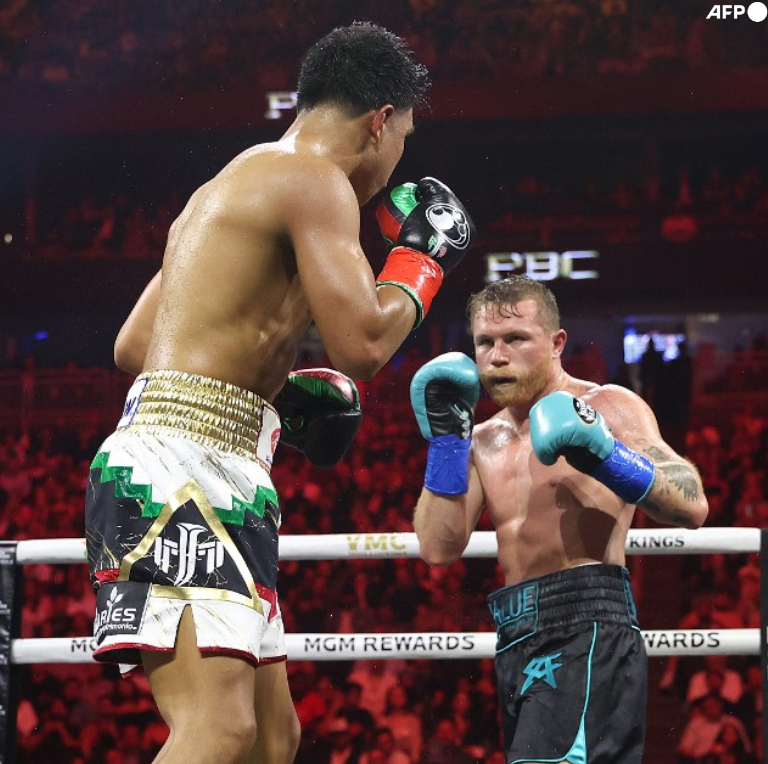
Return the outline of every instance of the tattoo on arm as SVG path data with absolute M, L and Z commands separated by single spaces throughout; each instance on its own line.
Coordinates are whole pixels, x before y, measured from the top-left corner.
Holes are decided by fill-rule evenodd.
M 655 446 L 649 446 L 643 450 L 651 459 L 655 461 L 657 470 L 664 479 L 659 486 L 661 495 L 668 494 L 674 487 L 687 501 L 696 501 L 699 497 L 699 489 L 695 471 L 687 461 L 680 461 L 665 451 Z
M 686 464 L 675 462 L 670 464 L 662 466 L 658 468 L 669 483 L 682 493 L 686 500 L 693 501 L 697 500 L 699 495 L 698 485 L 695 476 L 690 468 Z
M 672 459 L 671 455 L 654 446 L 650 446 L 645 449 L 645 453 L 654 460 L 666 460 L 668 461 Z
M 697 527 L 701 524 L 700 515 L 703 491 L 697 469 L 690 461 L 665 448 L 650 444 L 646 441 L 640 445 L 644 454 L 653 461 L 656 469 L 656 477 L 649 495 L 642 502 L 643 510 L 654 519 L 662 523 L 683 527 Z

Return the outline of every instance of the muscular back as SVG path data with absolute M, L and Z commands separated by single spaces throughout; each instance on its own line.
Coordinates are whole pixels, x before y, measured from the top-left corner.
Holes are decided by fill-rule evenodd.
M 298 273 L 286 212 L 290 193 L 296 193 L 296 183 L 302 172 L 302 161 L 276 144 L 269 144 L 244 152 L 195 193 L 172 226 L 164 256 L 160 300 L 144 369 L 170 368 L 214 377 L 256 392 L 270 400 L 279 389 L 295 360 L 297 344 L 310 322 L 310 313 Z
M 624 503 L 610 490 L 572 468 L 562 459 L 550 468 L 541 464 L 532 450 L 527 419 L 518 427 L 505 410 L 477 427 L 473 436 L 473 461 L 482 485 L 486 508 L 495 527 L 499 546 L 498 556 L 507 584 L 582 564 L 597 562 L 624 564 L 624 545 L 635 508 Z M 599 406 L 599 388 L 572 379 L 571 392 Z

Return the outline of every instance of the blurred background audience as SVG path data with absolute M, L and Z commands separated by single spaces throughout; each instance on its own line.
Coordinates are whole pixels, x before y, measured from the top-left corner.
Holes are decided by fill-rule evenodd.
M 492 661 L 466 660 L 446 672 L 443 661 L 290 662 L 291 683 L 304 734 L 297 762 L 393 762 L 397 764 L 493 761 L 499 740 Z M 351 452 L 334 471 L 318 471 L 294 451 L 280 447 L 273 474 L 280 491 L 285 534 L 407 531 L 423 474 L 425 449 L 407 405 L 393 405 L 409 384 L 412 367 L 427 359 L 411 350 L 407 363 L 389 365 L 375 380 L 361 386 L 366 416 Z M 502 583 L 493 560 L 476 559 L 433 570 L 419 560 L 285 561 L 281 566 L 280 593 L 286 627 L 290 632 L 317 631 L 492 631 L 484 596 Z M 71 764 L 148 762 L 163 743 L 166 729 L 158 717 L 141 672 L 121 680 L 112 669 L 86 665 L 38 665 L 18 668 L 23 680 L 18 725 L 21 760 L 30 764 L 52 761 Z M 62 406 L 57 424 L 33 427 L 20 420 L 4 428 L 0 449 L 0 539 L 81 537 L 83 493 L 90 453 L 108 426 L 80 429 L 78 418 Z M 650 711 L 652 729 L 662 725 L 678 739 L 681 762 L 702 761 L 715 750 L 737 749 L 751 756 L 760 748 L 762 701 L 758 658 L 711 657 L 652 659 L 653 698 Z M 755 555 L 730 554 L 658 559 L 652 572 L 642 566 L 642 557 L 630 557 L 642 622 L 646 628 L 753 628 L 759 626 L 759 564 Z M 692 458 L 700 457 L 706 484 L 722 507 L 709 519 L 708 526 L 737 525 L 744 501 L 768 504 L 768 417 L 735 412 L 729 425 L 692 427 L 685 438 Z M 84 566 L 25 565 L 23 637 L 82 636 L 90 633 L 94 602 Z M 118 372 L 104 371 L 124 392 L 130 380 Z M 481 417 L 493 411 L 485 396 L 480 402 Z M 69 369 L 72 384 L 89 371 Z M 659 611 L 658 582 L 664 583 L 664 605 Z M 750 433 L 750 453 L 744 454 L 744 428 Z M 680 727 L 670 725 L 669 707 Z M 683 574 L 685 592 L 674 578 Z M 484 517 L 479 529 L 492 529 Z M 708 454 L 716 443 L 717 459 Z
M 281 446 L 274 469 L 287 534 L 408 532 L 427 453 L 407 401 L 410 378 L 423 361 L 447 349 L 471 352 L 463 312 L 467 296 L 481 287 L 488 253 L 517 252 L 516 271 L 527 269 L 524 254 L 600 249 L 601 281 L 568 280 L 569 273 L 548 274 L 572 337 L 564 365 L 574 375 L 630 386 L 652 405 L 667 439 L 700 467 L 710 503 L 709 527 L 768 527 L 768 318 L 765 295 L 768 231 L 768 156 L 765 152 L 768 23 L 707 20 L 708 8 L 692 0 L 520 0 L 410 0 L 403 4 L 341 0 L 142 0 L 114 4 L 85 0 L 58 3 L 9 0 L 0 14 L 0 539 L 82 537 L 84 485 L 90 460 L 115 421 L 131 380 L 110 366 L 114 334 L 146 280 L 160 266 L 167 230 L 191 192 L 228 158 L 252 143 L 281 135 L 292 113 L 266 120 L 267 92 L 292 90 L 303 51 L 326 29 L 368 17 L 405 36 L 432 72 L 441 109 L 422 115 L 401 166 L 402 181 L 434 174 L 457 188 L 479 226 L 477 251 L 436 302 L 429 320 L 375 379 L 360 386 L 366 416 L 354 445 L 337 469 L 322 472 Z M 289 662 L 291 685 L 304 732 L 296 764 L 503 764 L 492 660 L 422 661 Z M 502 583 L 493 560 L 475 559 L 433 570 L 418 560 L 282 562 L 278 589 L 289 632 L 492 631 L 484 596 Z M 23 764 L 149 764 L 167 736 L 140 671 L 125 680 L 100 665 L 19 666 L 18 749 Z M 652 658 L 647 760 L 696 764 L 752 764 L 763 760 L 761 672 L 757 657 Z M 759 624 L 759 561 L 755 555 L 628 557 L 644 629 L 757 628 Z M 84 565 L 24 567 L 23 637 L 85 636 L 91 632 L 94 602 Z M 361 239 L 374 264 L 384 251 L 371 213 L 365 212 Z M 308 333 L 298 365 L 327 365 L 317 334 Z M 483 396 L 478 419 L 495 411 Z M 629 340 L 642 340 L 642 352 L 625 350 Z M 638 512 L 637 527 L 654 525 Z

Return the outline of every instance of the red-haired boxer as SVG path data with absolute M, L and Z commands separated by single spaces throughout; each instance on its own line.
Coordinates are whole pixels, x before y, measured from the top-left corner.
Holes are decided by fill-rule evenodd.
M 507 763 L 550 761 L 574 764 L 640 764 L 643 750 L 647 678 L 646 656 L 625 564 L 625 543 L 636 505 L 660 523 L 693 528 L 704 523 L 708 508 L 698 471 L 663 442 L 653 413 L 643 400 L 625 388 L 576 379 L 562 370 L 561 357 L 566 341 L 554 295 L 540 282 L 517 276 L 490 284 L 470 299 L 469 312 L 477 366 L 464 354 L 450 353 L 431 360 L 415 374 L 410 391 L 420 430 L 430 441 L 425 484 L 413 518 L 423 557 L 429 564 L 446 565 L 460 557 L 485 506 L 496 529 L 499 562 L 507 585 L 487 598 L 498 631 L 496 666 Z M 481 382 L 501 411 L 473 429 L 473 413 Z

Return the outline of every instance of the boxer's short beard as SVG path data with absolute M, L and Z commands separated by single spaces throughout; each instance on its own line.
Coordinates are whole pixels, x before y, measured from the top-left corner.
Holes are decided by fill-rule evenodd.
M 551 374 L 551 362 L 550 358 L 544 358 L 540 363 L 523 373 L 516 374 L 516 382 L 498 386 L 493 384 L 494 375 L 482 375 L 481 379 L 495 405 L 503 408 L 510 406 L 519 406 L 533 403 L 549 382 Z

